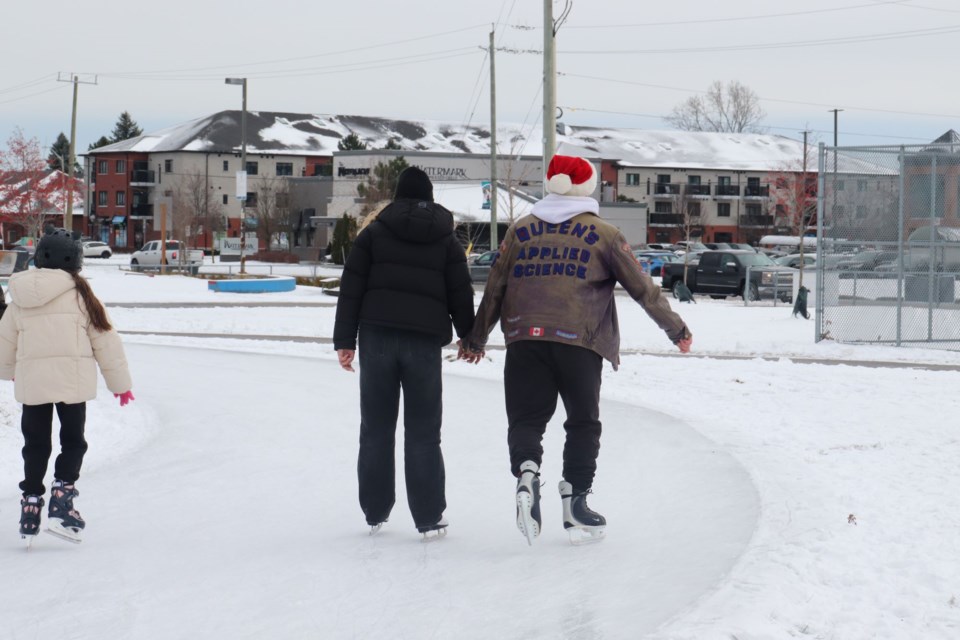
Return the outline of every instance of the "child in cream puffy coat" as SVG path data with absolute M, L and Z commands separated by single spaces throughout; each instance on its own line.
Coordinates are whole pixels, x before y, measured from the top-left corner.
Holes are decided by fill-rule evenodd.
M 60 452 L 56 459 L 48 516 L 48 532 L 78 543 L 85 524 L 72 502 L 78 494 L 75 487 L 87 447 L 84 435 L 87 401 L 96 397 L 98 366 L 109 388 L 123 405 L 133 399 L 132 384 L 122 344 L 103 306 L 79 272 L 82 264 L 80 244 L 66 230 L 55 230 L 42 237 L 35 254 L 36 269 L 15 274 L 9 281 L 10 302 L 0 321 L 0 379 L 14 380 L 15 399 L 23 404 L 21 427 L 25 442 L 23 449 L 24 479 L 19 485 L 22 490 L 20 532 L 24 538 L 38 534 L 45 489 L 43 483 L 52 449 L 52 416 L 55 407 L 60 421 Z

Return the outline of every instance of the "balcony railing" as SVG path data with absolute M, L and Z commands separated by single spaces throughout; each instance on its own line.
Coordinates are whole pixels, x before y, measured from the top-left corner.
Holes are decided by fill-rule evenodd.
M 649 224 L 654 225 L 678 225 L 682 223 L 682 216 L 678 214 L 656 213 L 651 213 L 650 216 Z
M 664 195 L 668 196 L 677 195 L 680 193 L 680 184 L 664 183 L 654 183 L 654 195 Z
M 745 187 L 744 196 L 747 197 L 769 197 L 769 186 L 752 185 L 748 185 Z
M 773 225 L 774 219 L 773 215 L 748 215 L 741 218 L 741 225 L 746 226 L 769 227 Z
M 152 204 L 139 204 L 131 206 L 131 211 L 130 215 L 133 217 L 153 217 L 153 208 L 154 208 Z
M 716 195 L 719 196 L 736 197 L 740 195 L 740 185 L 716 185 Z
M 687 184 L 686 187 L 686 194 L 692 196 L 710 196 L 710 185 L 698 184 Z
M 131 184 L 143 184 L 152 185 L 156 183 L 155 176 L 155 171 L 151 170 L 131 170 Z

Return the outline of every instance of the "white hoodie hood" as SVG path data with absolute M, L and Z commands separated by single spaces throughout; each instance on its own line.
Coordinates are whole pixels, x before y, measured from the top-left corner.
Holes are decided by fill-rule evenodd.
M 532 206 L 531 213 L 538 218 L 548 223 L 557 224 L 564 222 L 581 213 L 589 212 L 599 215 L 599 202 L 592 197 L 564 196 L 553 194 L 549 194 Z

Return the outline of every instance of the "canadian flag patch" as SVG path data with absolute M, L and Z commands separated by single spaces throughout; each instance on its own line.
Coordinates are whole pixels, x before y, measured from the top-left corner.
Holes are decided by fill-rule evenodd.
M 535 337 L 542 337 L 544 334 L 544 329 L 541 327 L 531 327 L 529 330 L 529 335 Z

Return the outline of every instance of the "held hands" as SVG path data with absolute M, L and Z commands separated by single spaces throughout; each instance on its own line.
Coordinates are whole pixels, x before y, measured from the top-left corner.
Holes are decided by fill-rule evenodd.
M 131 401 L 135 399 L 131 389 L 120 394 L 114 394 L 115 397 L 119 398 L 120 404 L 121 407 L 125 406 Z
M 457 340 L 458 350 L 458 359 L 464 360 L 473 364 L 477 364 L 484 356 L 486 352 L 482 349 L 476 351 L 465 346 L 462 340 Z
M 352 366 L 355 356 L 355 350 L 351 349 L 336 349 L 340 366 L 346 371 L 353 372 L 356 370 Z

